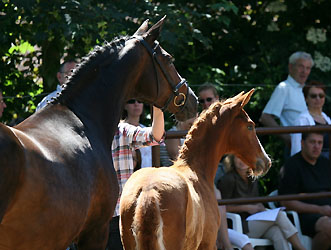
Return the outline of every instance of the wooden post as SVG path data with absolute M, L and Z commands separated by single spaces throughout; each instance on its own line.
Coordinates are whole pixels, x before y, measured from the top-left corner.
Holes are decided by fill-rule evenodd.
M 155 167 L 159 167 L 161 166 L 160 161 L 160 146 L 158 145 L 154 146 L 152 148 L 152 166 Z

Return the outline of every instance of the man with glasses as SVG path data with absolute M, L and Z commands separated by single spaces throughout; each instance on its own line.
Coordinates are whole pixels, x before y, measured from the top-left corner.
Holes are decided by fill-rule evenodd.
M 288 78 L 277 85 L 262 113 L 260 121 L 264 126 L 273 127 L 280 126 L 274 117 L 278 117 L 282 126 L 294 126 L 294 123 L 300 113 L 307 110 L 307 106 L 305 100 L 302 90 L 314 64 L 314 62 L 310 54 L 300 51 L 292 54 L 289 58 L 288 70 L 289 72 Z M 284 141 L 288 152 L 291 144 L 291 139 L 289 134 L 281 134 L 279 135 Z
M 2 90 L 0 88 L 0 118 L 2 117 L 4 109 L 7 107 L 5 102 L 3 98 Z
M 62 90 L 63 86 L 66 82 L 68 77 L 71 75 L 72 71 L 75 67 L 76 66 L 76 62 L 72 60 L 71 60 L 61 64 L 59 71 L 56 76 L 58 80 L 59 84 L 57 86 L 56 90 L 52 92 L 42 99 L 42 100 L 37 106 L 36 111 L 40 110 L 41 109 L 46 106 L 47 103 L 49 102 L 59 94 Z

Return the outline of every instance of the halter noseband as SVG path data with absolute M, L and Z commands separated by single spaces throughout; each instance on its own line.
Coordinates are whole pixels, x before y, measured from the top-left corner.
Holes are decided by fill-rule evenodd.
M 159 45 L 159 44 L 156 40 L 155 42 L 156 44 L 154 48 L 151 48 L 149 44 L 141 37 L 137 36 L 130 37 L 132 38 L 137 38 L 146 49 L 149 53 L 152 58 L 154 70 L 156 74 L 157 86 L 157 95 L 156 100 L 158 99 L 159 93 L 159 85 L 160 85 L 158 72 L 156 68 L 155 62 L 157 63 L 163 74 L 165 78 L 166 78 L 172 89 L 172 94 L 168 99 L 164 106 L 160 110 L 165 111 L 173 98 L 173 102 L 176 107 L 182 107 L 179 112 L 185 107 L 187 99 L 189 88 L 188 88 L 186 79 L 182 78 L 182 80 L 177 84 L 176 84 L 172 81 L 162 65 L 160 61 L 156 55 L 156 49 Z M 187 89 L 187 93 L 186 94 L 179 92 L 179 89 L 184 85 L 185 85 Z M 181 95 L 184 99 L 179 103 L 177 105 L 177 100 Z

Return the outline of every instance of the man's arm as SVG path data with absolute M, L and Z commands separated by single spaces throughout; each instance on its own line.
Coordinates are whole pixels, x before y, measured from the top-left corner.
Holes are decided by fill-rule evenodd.
M 280 127 L 280 126 L 276 121 L 273 115 L 265 113 L 262 113 L 262 114 L 259 120 L 265 127 Z M 291 144 L 291 138 L 289 134 L 279 134 L 278 136 L 283 139 L 287 146 L 288 144 L 289 148 Z
M 283 207 L 284 205 L 287 209 L 288 210 L 293 210 L 299 213 L 311 213 L 320 214 L 326 216 L 331 216 L 331 206 L 327 205 L 323 206 L 315 205 L 316 204 L 311 204 L 299 201 L 294 200 L 292 201 L 282 201 L 280 202 Z
M 262 114 L 259 120 L 264 126 L 269 127 L 278 127 L 280 126 L 276 121 L 273 115 L 265 113 L 262 113 Z

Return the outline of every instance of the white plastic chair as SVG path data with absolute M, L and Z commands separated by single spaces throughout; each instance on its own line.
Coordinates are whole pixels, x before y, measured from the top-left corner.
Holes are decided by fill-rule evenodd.
M 303 245 L 307 250 L 311 250 L 312 246 L 312 238 L 306 235 L 303 235 L 301 230 L 300 221 L 298 215 L 299 214 L 295 211 L 286 211 L 287 214 L 293 223 L 295 227 L 296 227 L 298 232 L 298 236 L 300 240 Z M 268 202 L 268 206 L 272 209 L 277 207 L 275 203 L 276 202 Z M 278 194 L 278 190 L 274 190 L 268 195 L 271 196 L 277 196 Z
M 227 212 L 226 214 L 228 219 L 232 221 L 232 229 L 240 233 L 243 233 L 243 228 L 242 224 L 241 217 L 240 215 L 235 213 Z M 273 245 L 272 241 L 268 239 L 254 238 L 249 238 L 253 248 L 256 246 L 271 246 Z M 233 246 L 236 248 L 240 249 L 242 249 L 237 246 Z

